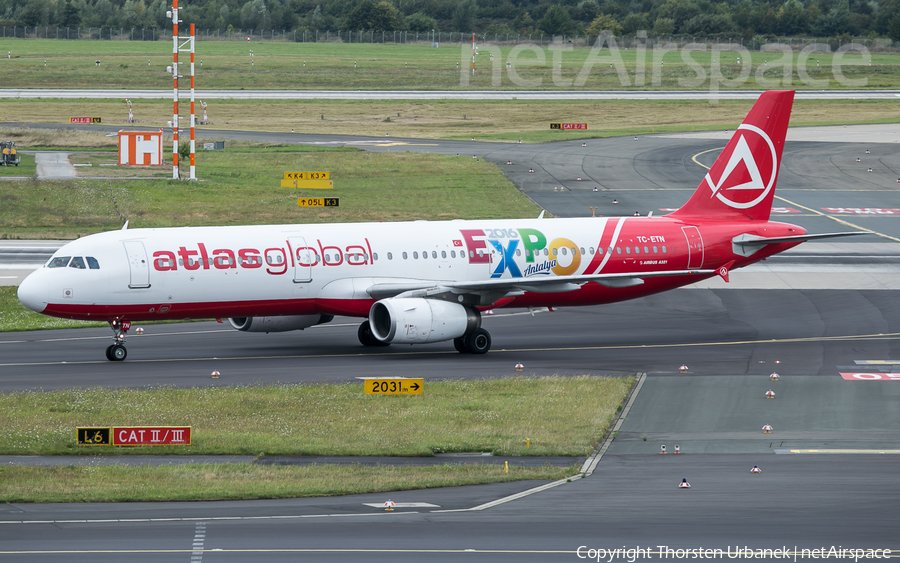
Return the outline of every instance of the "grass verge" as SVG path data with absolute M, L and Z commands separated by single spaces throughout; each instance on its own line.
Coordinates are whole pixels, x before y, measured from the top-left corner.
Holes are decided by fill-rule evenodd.
M 723 100 L 715 104 L 700 100 L 678 100 L 528 101 L 520 100 L 498 101 L 437 100 L 423 101 L 355 101 L 339 100 L 269 101 L 215 100 L 209 107 L 214 129 L 248 130 L 346 135 L 360 135 L 398 138 L 479 140 L 536 142 L 673 132 L 732 129 L 744 119 L 754 100 Z M 894 123 L 900 121 L 900 100 L 795 100 L 792 112 L 792 126 L 868 123 Z M 65 123 L 72 114 L 98 115 L 113 123 L 121 118 L 121 103 L 114 100 L 4 100 L 4 105 L 23 123 Z M 171 102 L 163 100 L 140 100 L 137 107 L 142 125 L 158 127 L 171 117 Z M 84 146 L 83 134 L 68 133 L 65 143 L 43 133 L 31 143 L 15 136 L 20 129 L 12 128 L 0 132 L 23 146 L 34 147 L 51 145 Z M 573 132 L 548 129 L 551 122 L 587 122 L 590 130 Z M 200 151 L 197 162 L 205 162 L 209 153 Z M 114 146 L 117 137 L 99 137 Z M 398 143 L 392 152 L 404 151 L 402 141 Z M 204 127 L 198 127 L 198 136 L 204 137 Z
M 900 55 L 872 53 L 870 66 L 859 54 L 801 53 L 745 52 L 742 63 L 738 63 L 739 52 L 685 51 L 663 48 L 659 50 L 618 50 L 616 66 L 609 50 L 549 48 L 545 39 L 542 47 L 480 45 L 475 77 L 468 71 L 471 60 L 471 43 L 442 44 L 436 49 L 427 44 L 322 43 L 206 41 L 202 31 L 198 37 L 196 73 L 199 89 L 288 89 L 381 90 L 385 89 L 460 90 L 546 90 L 709 89 L 713 58 L 717 59 L 715 72 L 739 89 L 798 89 L 846 88 L 849 80 L 860 81 L 852 87 L 893 89 L 900 85 Z M 0 51 L 11 51 L 11 58 L 3 59 L 4 88 L 100 88 L 123 89 L 163 88 L 165 69 L 172 61 L 170 41 L 104 41 L 0 38 Z M 7 121 L 15 113 L 4 113 L 0 118 Z M 121 113 L 128 114 L 124 103 L 120 100 Z
M 14 466 L 0 467 L 0 497 L 6 502 L 87 502 L 237 500 L 249 499 L 330 496 L 505 482 L 530 479 L 555 480 L 570 476 L 578 472 L 578 467 L 510 467 L 506 474 L 502 466 L 448 465 L 425 467 L 363 466 L 356 465 L 262 466 L 246 464 L 147 467 L 111 466 L 90 466 L 40 467 Z
M 7 181 L 0 184 L 0 238 L 70 239 L 92 233 L 116 229 L 128 218 L 131 227 L 154 227 L 256 224 L 293 224 L 302 223 L 532 217 L 540 212 L 493 164 L 464 157 L 407 153 L 368 153 L 352 149 L 305 151 L 296 147 L 232 148 L 201 154 L 196 171 L 202 182 L 187 182 L 158 179 L 135 180 Z M 279 187 L 284 171 L 329 171 L 336 187 L 332 190 L 301 190 Z M 340 197 L 340 208 L 298 208 L 297 197 L 322 196 Z M 111 159 L 107 153 L 101 153 L 93 157 L 99 165 Z
M 36 167 L 34 155 L 18 153 L 20 163 L 16 166 L 0 166 L 0 178 L 7 176 L 32 176 L 36 174 Z M 0 139 L 7 140 L 7 138 L 0 133 Z
M 631 386 L 634 378 L 571 377 L 513 378 L 467 381 L 426 381 L 422 396 L 366 396 L 361 383 L 334 385 L 279 385 L 235 387 L 128 389 L 73 389 L 53 391 L 19 391 L 0 394 L 0 454 L 18 455 L 57 454 L 114 454 L 379 455 L 428 456 L 441 452 L 492 452 L 497 455 L 587 455 L 603 436 Z M 80 447 L 75 444 L 77 426 L 192 426 L 191 446 L 129 447 Z

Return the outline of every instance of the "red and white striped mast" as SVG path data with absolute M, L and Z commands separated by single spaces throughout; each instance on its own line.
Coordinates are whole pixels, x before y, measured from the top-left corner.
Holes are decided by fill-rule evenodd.
M 173 131 L 173 179 L 180 178 L 178 161 L 179 153 L 179 141 L 178 130 L 179 124 L 178 55 L 179 50 L 188 50 L 183 48 L 189 44 L 190 58 L 190 85 L 191 89 L 190 106 L 190 180 L 196 180 L 195 167 L 195 115 L 194 111 L 195 93 L 195 64 L 195 24 L 190 24 L 190 36 L 184 44 L 179 45 L 178 25 L 180 21 L 178 17 L 178 0 L 173 0 L 173 7 L 171 12 L 173 24 L 173 66 L 171 67 L 173 76 L 173 118 L 171 124 Z
M 178 155 L 178 121 L 179 117 L 178 102 L 178 46 L 178 25 L 179 21 L 178 14 L 178 0 L 173 0 L 172 18 L 173 24 L 173 84 L 174 88 L 173 95 L 173 105 L 174 103 L 172 124 L 173 132 L 173 179 L 179 179 Z
M 475 37 L 475 33 L 473 33 L 472 40 L 472 74 L 474 77 L 475 73 L 475 64 L 476 50 Z
M 190 26 L 190 112 L 190 180 L 196 180 L 195 167 L 195 86 L 194 82 L 195 76 L 195 26 L 192 22 Z

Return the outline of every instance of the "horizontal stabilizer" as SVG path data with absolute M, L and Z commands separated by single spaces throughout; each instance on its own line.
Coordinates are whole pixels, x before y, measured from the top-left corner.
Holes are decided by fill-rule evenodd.
M 757 251 L 764 246 L 771 244 L 788 243 L 798 243 L 813 240 L 870 234 L 872 234 L 866 231 L 856 231 L 852 232 L 827 233 L 817 234 L 807 234 L 778 237 L 762 237 L 750 234 L 742 234 L 732 239 L 733 247 L 733 251 L 737 254 L 744 256 L 749 256 Z

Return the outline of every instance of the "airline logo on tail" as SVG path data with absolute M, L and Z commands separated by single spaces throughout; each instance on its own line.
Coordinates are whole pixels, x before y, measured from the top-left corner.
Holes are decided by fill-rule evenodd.
M 774 186 L 778 168 L 778 159 L 774 144 L 766 133 L 755 125 L 743 124 L 738 127 L 739 135 L 727 160 L 723 170 L 719 171 L 719 166 L 715 166 L 705 175 L 705 180 L 712 193 L 710 197 L 715 197 L 727 206 L 737 209 L 745 209 L 753 207 L 765 199 Z M 723 152 L 716 164 L 723 162 L 727 154 Z M 719 174 L 718 181 L 713 181 L 712 174 Z

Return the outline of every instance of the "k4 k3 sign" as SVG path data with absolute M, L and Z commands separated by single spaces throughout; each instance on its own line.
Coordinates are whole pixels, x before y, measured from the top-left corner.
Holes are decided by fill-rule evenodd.
M 77 444 L 83 446 L 141 446 L 164 445 L 191 445 L 191 427 L 172 427 L 142 426 L 140 427 L 77 427 Z

